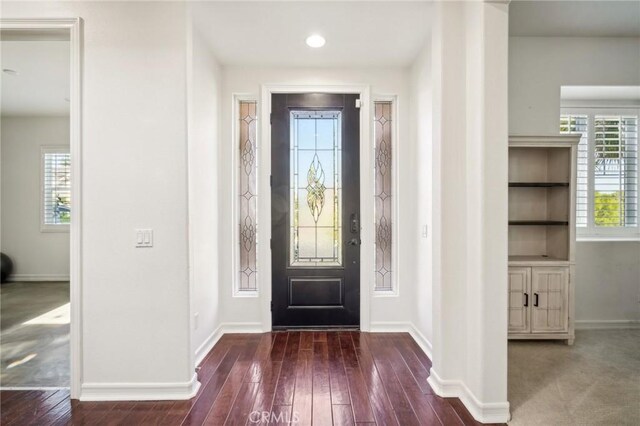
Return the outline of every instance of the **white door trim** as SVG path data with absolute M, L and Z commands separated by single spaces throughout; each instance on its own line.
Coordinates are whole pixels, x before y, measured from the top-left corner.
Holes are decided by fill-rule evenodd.
M 373 186 L 374 178 L 372 133 L 373 123 L 370 119 L 371 102 L 369 85 L 296 85 L 266 84 L 261 86 L 261 92 L 259 102 L 259 126 L 258 137 L 261 145 L 258 163 L 258 194 L 264 194 L 268 196 L 258 196 L 258 224 L 266 224 L 261 229 L 263 249 L 258 250 L 258 284 L 263 331 L 270 331 L 272 327 L 270 305 L 272 288 L 271 250 L 263 243 L 271 240 L 271 191 L 270 186 L 271 164 L 271 127 L 270 123 L 271 103 L 271 95 L 278 93 L 320 93 L 359 94 L 361 102 L 360 115 L 360 193 L 361 227 L 361 252 L 360 275 L 361 286 L 360 299 L 360 329 L 368 332 L 370 328 L 370 309 L 374 277 L 374 209 Z
M 81 184 L 82 170 L 82 98 L 81 94 L 82 86 L 82 20 L 78 18 L 26 18 L 24 19 L 0 19 L 0 30 L 40 31 L 47 30 L 63 30 L 69 32 L 70 45 L 70 150 L 72 162 L 71 167 L 72 182 L 71 201 L 72 221 L 70 227 L 70 302 L 71 312 L 70 335 L 70 395 L 72 399 L 79 399 L 82 380 L 82 235 L 82 188 Z

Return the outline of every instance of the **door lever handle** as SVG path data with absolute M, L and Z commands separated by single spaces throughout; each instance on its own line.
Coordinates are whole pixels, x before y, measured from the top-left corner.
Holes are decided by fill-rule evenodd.
M 347 244 L 352 246 L 356 246 L 360 245 L 360 240 L 357 238 L 352 238 L 351 240 L 347 241 Z

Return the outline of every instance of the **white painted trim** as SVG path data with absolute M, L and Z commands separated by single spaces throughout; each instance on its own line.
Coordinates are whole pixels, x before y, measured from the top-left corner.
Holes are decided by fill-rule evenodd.
M 186 382 L 160 383 L 83 383 L 82 388 L 81 401 L 132 401 L 155 400 L 185 400 L 193 398 L 197 394 L 200 384 L 197 379 L 197 375 L 194 373 L 191 380 Z
M 409 333 L 414 340 L 431 361 L 432 357 L 432 344 L 419 330 L 412 322 L 400 322 L 387 321 L 383 322 L 371 322 L 370 332 L 381 333 L 402 333 L 404 332 Z
M 576 330 L 591 330 L 614 329 L 640 329 L 640 320 L 575 320 L 575 326 Z
M 207 338 L 195 351 L 195 365 L 196 367 L 200 365 L 207 355 L 224 334 L 237 333 L 263 333 L 262 324 L 255 322 L 249 322 L 247 323 L 223 323 L 210 334 Z
M 372 158 L 373 160 L 372 168 L 373 176 L 373 182 L 375 182 L 375 141 L 374 116 L 375 112 L 374 105 L 376 101 L 387 102 L 392 102 L 391 141 L 392 162 L 391 166 L 392 176 L 392 192 L 391 196 L 392 212 L 391 222 L 392 224 L 392 239 L 391 243 L 392 257 L 391 273 L 392 275 L 392 290 L 388 291 L 375 291 L 375 273 L 373 276 L 373 297 L 379 298 L 392 297 L 399 297 L 400 287 L 400 276 L 399 261 L 401 248 L 398 240 L 399 234 L 399 179 L 398 175 L 399 169 L 399 148 L 400 128 L 398 120 L 399 118 L 399 97 L 395 95 L 372 94 L 370 119 L 371 123 Z M 374 249 L 372 254 L 373 258 L 372 262 L 375 270 L 375 227 L 372 236 L 374 244 Z M 373 191 L 375 194 L 375 187 L 372 187 Z M 373 207 L 375 208 L 375 199 Z
M 258 268 L 257 275 L 257 290 L 253 291 L 239 291 L 240 250 L 239 232 L 240 220 L 240 206 L 238 193 L 239 177 L 239 154 L 238 143 L 240 135 L 239 122 L 239 103 L 242 101 L 254 101 L 257 103 L 256 108 L 256 161 L 259 166 L 261 154 L 261 144 L 259 133 L 261 116 L 260 113 L 261 107 L 257 94 L 234 93 L 232 96 L 231 117 L 232 141 L 229 141 L 232 147 L 231 154 L 231 197 L 230 201 L 231 211 L 231 218 L 233 225 L 231 254 L 232 252 L 232 297 L 237 298 L 258 298 L 260 295 L 260 268 Z M 268 247 L 264 247 L 264 242 L 257 233 L 256 235 L 258 243 L 256 247 L 256 256 L 259 259 L 261 249 L 268 250 Z M 260 233 L 264 232 L 260 226 L 260 212 L 257 208 L 256 227 Z M 258 185 L 257 190 L 257 202 L 259 203 L 261 198 L 260 189 Z M 259 185 L 260 176 L 258 167 L 257 184 Z
M 70 281 L 70 276 L 67 274 L 14 274 L 9 277 L 8 282 L 59 282 Z
M 482 423 L 505 423 L 510 420 L 510 406 L 508 402 L 490 403 L 482 403 L 476 397 L 468 388 L 465 383 L 459 380 L 443 380 L 432 367 L 430 371 L 430 375 L 427 381 L 437 395 L 441 397 L 458 397 L 476 420 Z
M 195 359 L 194 363 L 196 367 L 200 365 L 207 355 L 213 348 L 223 335 L 221 327 L 216 328 L 195 351 Z
M 370 87 L 366 85 L 326 85 L 328 86 L 265 84 L 260 87 L 258 137 L 261 144 L 258 167 L 258 223 L 271 224 L 271 194 L 269 184 L 269 178 L 271 174 L 271 128 L 269 115 L 271 111 L 271 95 L 275 93 L 342 93 L 359 94 L 362 104 L 360 111 L 360 183 L 361 197 L 360 201 L 361 213 L 361 253 L 374 253 L 373 204 L 373 146 L 371 136 L 373 124 L 371 117 Z M 272 294 L 271 275 L 271 250 L 258 250 L 258 282 L 262 324 L 262 331 L 270 331 L 272 327 L 270 304 Z M 361 255 L 360 274 L 361 283 L 360 302 L 360 330 L 370 331 L 370 303 L 373 291 L 373 256 Z M 271 226 L 264 226 L 261 231 L 263 243 L 271 239 Z
M 70 49 L 70 143 L 72 174 L 71 207 L 73 217 L 70 229 L 70 289 L 71 311 L 70 338 L 70 361 L 71 365 L 70 374 L 71 378 L 70 395 L 72 399 L 77 399 L 80 395 L 82 379 L 82 231 L 82 82 L 82 64 L 83 60 L 82 43 L 82 28 L 83 22 L 81 18 L 20 18 L 16 19 L 0 19 L 0 30 L 14 29 L 23 31 L 56 30 L 69 31 Z

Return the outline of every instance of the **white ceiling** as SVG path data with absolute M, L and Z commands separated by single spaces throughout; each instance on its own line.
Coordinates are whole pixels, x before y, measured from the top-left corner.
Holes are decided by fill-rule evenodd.
M 1 112 L 3 116 L 28 115 L 69 115 L 69 103 L 64 99 L 69 97 L 70 68 L 69 41 L 44 41 L 40 40 L 26 41 L 8 41 L 4 39 L 0 42 L 1 54 L 1 69 L 11 69 L 17 71 L 19 75 L 9 75 L 4 72 L 0 73 L 1 85 Z
M 390 67 L 407 66 L 412 63 L 430 32 L 429 16 L 431 5 L 426 2 L 379 1 L 373 2 L 348 1 L 300 2 L 242 2 L 205 2 L 192 4 L 194 23 L 208 42 L 218 60 L 224 65 L 251 65 L 303 67 L 307 66 L 338 67 Z M 326 37 L 326 45 L 318 50 L 306 47 L 305 38 L 312 33 L 318 33 Z
M 510 36 L 548 36 L 623 37 L 640 37 L 640 1 L 511 1 L 509 8 Z

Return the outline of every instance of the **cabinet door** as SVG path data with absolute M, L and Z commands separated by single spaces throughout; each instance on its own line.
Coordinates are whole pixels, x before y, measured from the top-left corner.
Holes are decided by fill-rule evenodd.
M 568 330 L 568 301 L 569 269 L 566 267 L 534 267 L 532 270 L 531 331 L 534 333 L 565 332 Z
M 508 331 L 511 333 L 526 333 L 530 332 L 529 314 L 529 307 L 531 304 L 530 296 L 531 268 L 525 267 L 509 267 L 509 277 L 508 281 L 509 291 L 509 326 Z

